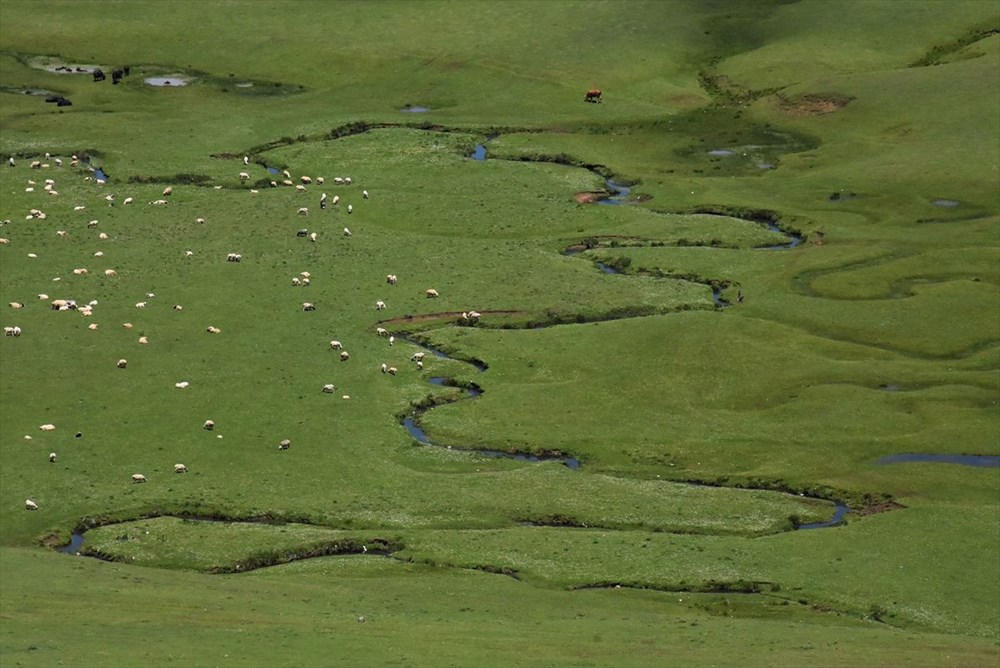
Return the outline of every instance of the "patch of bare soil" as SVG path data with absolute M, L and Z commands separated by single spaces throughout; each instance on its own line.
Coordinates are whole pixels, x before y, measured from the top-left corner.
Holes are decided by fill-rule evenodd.
M 845 107 L 854 97 L 837 93 L 827 93 L 825 94 L 807 94 L 791 98 L 780 98 L 779 108 L 784 112 L 793 116 L 812 116 L 833 113 Z
M 890 501 L 873 502 L 858 509 L 853 511 L 856 515 L 862 516 L 871 515 L 894 510 L 906 508 L 904 505 L 894 501 L 888 500 Z

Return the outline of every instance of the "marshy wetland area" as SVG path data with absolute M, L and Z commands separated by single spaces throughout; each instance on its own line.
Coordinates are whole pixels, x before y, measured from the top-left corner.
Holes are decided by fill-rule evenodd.
M 994 0 L 525 1 L 467 2 L 124 2 L 0 1 L 0 519 L 0 665 L 7 666 L 855 666 L 998 666 L 1000 649 L 1000 8 Z

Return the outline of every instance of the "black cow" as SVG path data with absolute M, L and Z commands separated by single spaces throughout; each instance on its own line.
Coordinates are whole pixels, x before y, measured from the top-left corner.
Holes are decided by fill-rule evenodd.
M 95 82 L 103 81 L 107 78 L 104 73 L 101 69 L 97 68 L 92 73 L 94 83 Z
M 123 69 L 116 69 L 112 71 L 112 82 L 114 86 L 120 83 L 123 76 Z

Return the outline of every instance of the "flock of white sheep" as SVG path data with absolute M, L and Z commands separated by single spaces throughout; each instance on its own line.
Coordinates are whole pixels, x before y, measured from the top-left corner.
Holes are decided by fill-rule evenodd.
M 76 311 L 85 317 L 92 318 L 99 301 L 93 300 L 82 306 L 73 299 L 50 299 L 47 294 L 37 294 L 39 301 L 47 301 L 51 309 L 57 311 Z M 299 177 L 300 184 L 295 187 L 296 192 L 305 192 L 311 184 L 323 185 L 325 181 L 324 177 L 303 176 Z M 292 286 L 309 286 L 312 278 L 310 272 L 304 271 L 292 278 Z M 339 352 L 340 360 L 346 362 L 351 356 L 339 340 L 331 340 L 330 348 Z M 153 206 L 165 206 L 175 190 L 169 185 L 162 192 L 162 198 L 149 202 Z M 27 215 L 27 220 L 44 220 L 48 217 L 44 211 L 32 208 Z M 20 337 L 22 333 L 21 326 L 4 326 L 4 336 Z M 338 195 L 331 199 L 323 192 L 320 201 L 321 210 L 326 208 L 328 199 L 335 207 L 342 201 Z M 390 347 L 395 345 L 395 338 L 383 327 L 376 327 L 376 335 L 387 338 Z M 378 368 L 382 373 L 395 376 L 399 369 L 383 361 Z M 410 358 L 418 370 L 423 368 L 424 352 L 417 351 Z M 43 189 L 51 196 L 57 196 L 54 179 L 45 179 Z M 146 293 L 146 299 L 135 303 L 135 309 L 145 309 L 150 300 L 156 296 L 152 293 Z M 349 177 L 335 177 L 332 182 L 337 185 L 351 185 L 354 181 Z M 295 185 L 290 172 L 284 170 L 281 184 L 287 186 Z M 236 263 L 242 262 L 242 253 L 230 252 L 225 260 Z M 298 236 L 308 236 L 313 243 L 317 241 L 318 233 L 300 229 Z M 133 483 L 146 483 L 147 479 L 143 473 L 135 473 L 130 476 Z M 39 161 L 31 162 L 31 169 L 48 169 L 51 163 Z M 103 269 L 104 278 L 116 278 L 118 274 L 115 268 Z M 105 181 L 87 176 L 85 180 L 103 188 L 107 186 Z M 71 272 L 76 276 L 85 276 L 89 274 L 88 268 L 78 267 Z M 107 204 L 113 206 L 118 196 L 112 193 L 102 197 Z M 437 298 L 440 294 L 433 287 L 424 291 L 426 298 Z M 395 274 L 387 274 L 386 284 L 396 286 L 399 280 Z M 315 311 L 317 306 L 311 302 L 302 302 L 302 311 Z M 128 360 L 122 356 L 116 363 L 118 369 L 128 369 Z M 174 464 L 174 473 L 184 473 L 189 470 L 185 464 Z M 37 510 L 39 505 L 29 498 L 25 504 L 26 510 Z M 327 383 L 322 388 L 323 393 L 335 393 L 335 384 Z M 292 442 L 284 438 L 279 444 L 279 450 L 287 450 Z M 239 172 L 239 180 L 244 183 L 251 178 L 248 171 Z M 190 381 L 175 382 L 175 388 L 186 389 L 190 387 Z M 216 426 L 213 420 L 206 420 L 202 428 L 211 431 Z M 10 308 L 16 310 L 24 308 L 25 304 L 19 301 L 9 303 Z M 99 220 L 90 220 L 85 229 L 92 230 L 99 226 Z M 219 334 L 223 330 L 210 324 L 206 330 L 212 334 Z M 385 310 L 387 306 L 384 300 L 375 301 L 376 310 Z M 54 424 L 42 424 L 40 430 L 51 431 L 56 428 Z M 66 238 L 70 233 L 65 230 L 58 230 L 57 238 Z M 473 316 L 478 319 L 479 313 L 471 311 L 463 314 L 463 319 Z M 36 181 L 28 180 L 27 192 L 33 192 Z M 123 205 L 133 204 L 135 198 L 130 196 L 123 199 Z M 308 215 L 308 207 L 299 207 L 296 214 Z M 73 211 L 84 211 L 87 205 L 80 204 L 73 206 Z M 77 166 L 81 162 L 74 154 L 69 166 Z M 90 323 L 87 328 L 93 332 L 99 329 L 98 323 Z M 139 344 L 149 344 L 149 338 L 144 335 L 139 338 Z M 0 245 L 11 245 L 10 238 L 0 238 Z M 109 238 L 105 232 L 99 232 L 98 239 L 103 241 Z M 370 196 L 368 190 L 362 190 L 362 199 L 367 200 Z M 56 452 L 49 454 L 49 462 L 56 462 Z M 343 233 L 345 237 L 352 236 L 351 230 L 345 227 Z M 63 164 L 62 158 L 54 158 L 58 168 Z M 130 330 L 134 324 L 127 322 L 121 326 Z M 99 258 L 103 257 L 103 251 L 96 251 L 93 256 Z M 349 203 L 346 208 L 347 213 L 353 213 L 353 206 Z M 180 311 L 184 308 L 176 303 L 172 310 Z M 206 220 L 199 216 L 195 221 L 202 225 Z M 280 188 L 278 181 L 271 181 L 270 186 Z M 249 165 L 249 156 L 244 156 L 243 163 Z M 188 249 L 184 255 L 190 257 L 194 253 Z M 28 253 L 30 259 L 38 256 L 33 253 Z M 8 165 L 16 166 L 12 157 Z M 350 395 L 344 394 L 342 399 L 350 399 Z M 52 281 L 59 282 L 62 278 L 56 277 Z M 223 186 L 214 186 L 218 191 Z

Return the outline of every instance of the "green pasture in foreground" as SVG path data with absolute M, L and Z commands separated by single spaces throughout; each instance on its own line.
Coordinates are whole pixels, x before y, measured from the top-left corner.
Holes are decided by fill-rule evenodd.
M 0 664 L 51 666 L 71 655 L 81 665 L 769 665 L 996 665 L 1000 640 L 999 469 L 923 463 L 878 464 L 879 457 L 905 452 L 1000 455 L 1000 192 L 1000 16 L 994 2 L 597 2 L 161 3 L 4 2 L 0 6 L 0 181 L 0 323 L 24 331 L 0 342 Z M 41 69 L 60 62 L 132 67 L 121 86 Z M 632 186 L 631 205 L 580 204 L 574 195 L 605 190 L 603 174 Z M 579 457 L 581 468 L 479 455 L 481 449 Z M 851 505 L 844 527 L 794 532 L 793 527 L 833 515 L 832 500 Z M 83 551 L 114 563 L 51 551 L 86 527 Z M 91 316 L 50 310 L 55 298 L 97 302 Z M 435 445 L 419 445 L 399 422 L 411 414 Z M 315 179 L 299 193 L 266 166 Z M 191 77 L 186 87 L 148 87 L 145 76 Z M 451 356 L 410 360 L 419 348 L 407 332 Z M 24 89 L 44 89 L 73 99 L 61 109 Z M 111 175 L 101 186 L 75 152 Z M 604 89 L 603 104 L 582 103 L 589 87 Z M 431 378 L 483 390 L 476 399 Z M 474 328 L 458 322 L 470 308 L 483 314 Z M 482 142 L 489 160 L 468 156 Z M 329 348 L 342 340 L 350 360 Z

